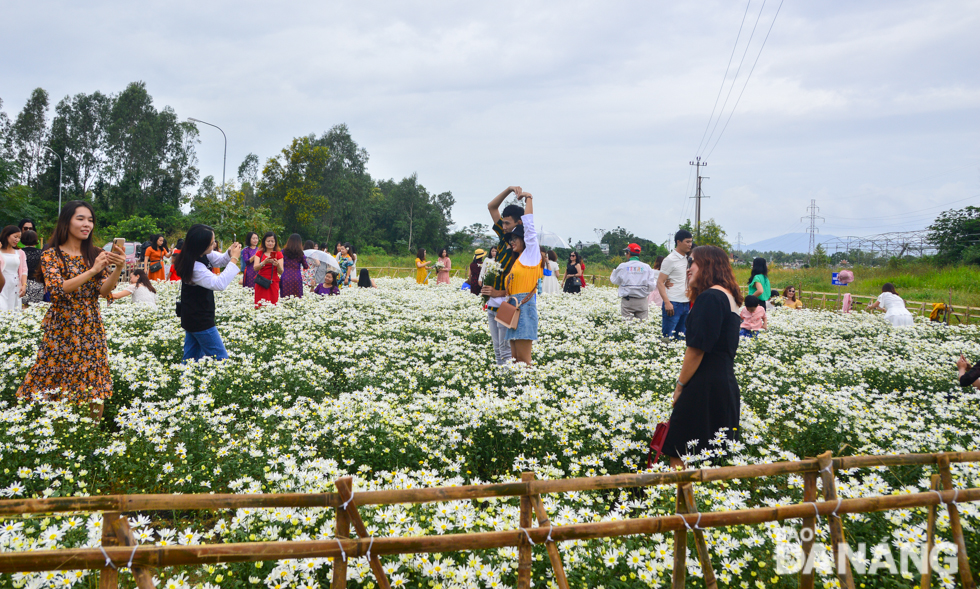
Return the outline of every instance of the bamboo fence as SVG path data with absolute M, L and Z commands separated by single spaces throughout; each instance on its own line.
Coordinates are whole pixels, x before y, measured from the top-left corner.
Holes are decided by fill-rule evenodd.
M 557 586 L 563 589 L 569 586 L 556 542 L 674 532 L 673 588 L 685 587 L 688 532 L 692 532 L 706 587 L 713 589 L 718 585 L 703 530 L 800 518 L 813 533 L 818 515 L 828 517 L 836 559 L 843 564 L 839 571 L 841 587 L 854 589 L 854 580 L 846 553 L 836 554 L 846 542 L 841 514 L 928 507 L 928 546 L 934 545 L 936 506 L 947 505 L 952 537 L 957 546 L 959 573 L 964 588 L 974 589 L 957 503 L 980 501 L 980 488 L 954 488 L 949 464 L 980 461 L 980 452 L 838 457 L 828 453 L 800 461 L 705 469 L 538 481 L 532 472 L 523 473 L 520 482 L 433 488 L 354 492 L 350 476 L 335 481 L 336 493 L 293 494 L 123 495 L 8 500 L 0 501 L 0 518 L 46 513 L 103 512 L 102 546 L 95 548 L 0 553 L 0 573 L 87 569 L 100 571 L 99 589 L 116 589 L 119 568 L 130 568 L 139 589 L 153 588 L 152 569 L 172 566 L 308 558 L 333 558 L 332 589 L 346 587 L 347 559 L 366 557 L 381 589 L 390 587 L 380 561 L 380 555 L 452 552 L 507 547 L 518 547 L 517 588 L 529 589 L 534 546 L 545 545 Z M 137 546 L 124 513 L 159 510 L 216 510 L 241 508 L 320 507 L 336 509 L 335 539 L 314 541 L 268 542 L 183 546 Z M 416 504 L 497 497 L 520 497 L 520 526 L 514 530 L 416 537 L 370 537 L 357 508 L 362 505 Z M 633 488 L 653 485 L 677 485 L 676 515 L 558 526 L 551 525 L 540 494 Z M 775 476 L 800 473 L 804 479 L 804 503 L 721 512 L 699 512 L 694 496 L 693 483 Z M 939 472 L 931 477 L 932 490 L 923 493 L 841 499 L 836 495 L 836 470 L 904 465 L 934 465 Z M 803 570 L 800 575 L 800 588 L 813 589 L 814 577 Z M 928 588 L 931 573 L 926 562 L 920 585 Z M 817 501 L 817 477 L 823 481 L 823 501 Z M 806 559 L 813 548 L 812 536 L 802 547 Z M 357 539 L 350 538 L 350 526 L 357 534 Z

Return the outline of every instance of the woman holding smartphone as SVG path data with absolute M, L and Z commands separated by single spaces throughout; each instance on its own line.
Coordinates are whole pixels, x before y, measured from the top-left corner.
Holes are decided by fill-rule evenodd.
M 91 244 L 95 221 L 92 205 L 83 201 L 70 201 L 62 210 L 52 237 L 41 257 L 41 265 L 46 288 L 50 295 L 51 305 L 42 322 L 43 336 L 36 361 L 16 395 L 21 398 L 39 400 L 65 400 L 75 403 L 88 403 L 91 417 L 97 421 L 101 419 L 104 400 L 112 396 L 112 385 L 105 332 L 99 306 L 99 298 L 110 296 L 125 265 L 124 252 L 114 245 L 112 252 L 103 251 Z
M 268 232 L 263 236 L 262 243 L 257 252 L 252 256 L 251 261 L 256 272 L 254 301 L 256 309 L 265 301 L 273 305 L 277 304 L 280 294 L 280 276 L 284 269 L 284 263 L 283 254 L 280 250 L 277 237 L 274 232 Z

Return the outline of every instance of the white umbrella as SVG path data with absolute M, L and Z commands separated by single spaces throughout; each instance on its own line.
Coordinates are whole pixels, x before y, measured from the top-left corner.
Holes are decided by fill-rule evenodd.
M 552 248 L 571 249 L 569 245 L 557 234 L 552 232 L 542 230 L 539 233 L 539 244 L 543 246 Z
M 339 273 L 340 271 L 340 267 L 335 257 L 327 252 L 322 251 L 320 250 L 311 249 L 303 251 L 308 258 L 312 258 L 320 261 Z

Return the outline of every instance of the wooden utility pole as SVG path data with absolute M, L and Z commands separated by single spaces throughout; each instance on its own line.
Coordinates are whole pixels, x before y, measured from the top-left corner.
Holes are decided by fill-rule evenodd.
M 700 167 L 707 165 L 707 162 L 702 162 L 699 155 L 695 160 L 689 162 L 690 165 L 696 166 L 697 183 L 696 186 L 696 196 L 691 198 L 696 199 L 695 222 L 695 244 L 698 244 L 700 240 L 701 205 L 701 198 L 710 198 L 702 194 L 702 179 L 708 179 L 708 177 L 702 177 L 700 174 Z

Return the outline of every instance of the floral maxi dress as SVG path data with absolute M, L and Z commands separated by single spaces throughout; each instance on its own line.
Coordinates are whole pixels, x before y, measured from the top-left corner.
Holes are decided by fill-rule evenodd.
M 84 257 L 63 254 L 52 248 L 42 252 L 41 263 L 46 289 L 50 293 L 51 305 L 42 321 L 43 335 L 36 361 L 17 393 L 18 397 L 26 399 L 41 399 L 47 391 L 61 390 L 48 398 L 55 400 L 65 400 L 71 402 L 86 402 L 111 398 L 113 385 L 109 364 L 106 337 L 99 305 L 99 289 L 110 274 L 108 268 L 70 294 L 63 291 L 63 282 L 89 270 Z

